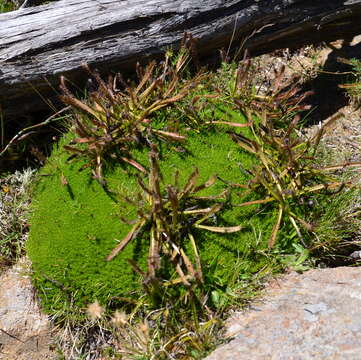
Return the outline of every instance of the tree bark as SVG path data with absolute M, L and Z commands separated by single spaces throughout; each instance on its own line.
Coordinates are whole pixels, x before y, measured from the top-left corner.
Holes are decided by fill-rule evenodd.
M 49 107 L 49 103 L 56 99 L 59 75 L 63 74 L 81 87 L 88 74 L 80 67 L 84 63 L 103 72 L 133 70 L 135 64 L 159 56 L 169 47 L 178 48 L 185 31 L 197 39 L 199 56 L 209 56 L 221 48 L 229 49 L 248 48 L 252 54 L 265 53 L 276 49 L 290 47 L 353 36 L 361 32 L 361 0 L 211 0 L 59 0 L 46 5 L 22 9 L 0 15 L 0 103 L 7 118 Z

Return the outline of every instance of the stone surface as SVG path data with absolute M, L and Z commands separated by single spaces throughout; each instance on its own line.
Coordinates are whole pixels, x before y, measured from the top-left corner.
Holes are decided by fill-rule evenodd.
M 36 301 L 35 301 L 33 288 L 30 280 L 27 274 L 29 266 L 26 260 L 22 260 L 17 265 L 3 273 L 0 277 L 0 360 L 46 360 L 55 359 L 55 354 L 52 345 L 50 326 L 47 316 L 42 314 Z
M 340 267 L 332 269 L 321 269 L 311 270 L 301 275 L 294 273 L 289 274 L 270 283 L 262 301 L 256 303 L 247 311 L 235 314 L 228 322 L 227 331 L 227 336 L 236 338 L 229 343 L 215 350 L 206 360 L 234 360 L 238 359 L 257 360 L 266 359 L 289 360 L 307 360 L 311 359 L 324 360 L 361 360 L 361 268 Z

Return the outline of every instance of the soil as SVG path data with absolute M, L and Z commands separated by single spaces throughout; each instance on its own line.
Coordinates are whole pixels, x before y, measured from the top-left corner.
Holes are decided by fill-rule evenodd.
M 0 276 L 0 360 L 48 360 L 55 359 L 56 354 L 53 342 L 54 334 L 51 328 L 50 322 L 47 316 L 41 312 L 38 302 L 34 296 L 34 292 L 29 275 L 30 262 L 23 258 L 13 267 L 9 269 Z

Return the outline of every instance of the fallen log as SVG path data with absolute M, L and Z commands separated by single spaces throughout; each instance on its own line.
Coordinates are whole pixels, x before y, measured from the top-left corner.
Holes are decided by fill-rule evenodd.
M 135 64 L 159 56 L 169 47 L 178 48 L 184 32 L 190 32 L 197 41 L 200 56 L 208 56 L 222 48 L 238 49 L 241 45 L 253 54 L 259 54 L 277 49 L 348 37 L 361 33 L 361 0 L 337 0 L 223 0 L 60 0 L 44 5 L 22 9 L 0 15 L 0 104 L 7 118 L 46 108 L 56 98 L 59 75 L 63 74 L 72 81 L 81 86 L 87 75 L 81 66 L 84 62 L 103 72 L 133 70 Z

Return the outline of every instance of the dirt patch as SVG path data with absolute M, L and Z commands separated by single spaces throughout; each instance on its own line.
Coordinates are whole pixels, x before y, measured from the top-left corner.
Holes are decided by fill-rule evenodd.
M 0 276 L 0 360 L 48 360 L 56 358 L 52 337 L 51 327 L 47 316 L 41 312 L 35 297 L 32 285 L 28 275 L 30 263 L 24 259 L 15 266 L 8 270 Z

